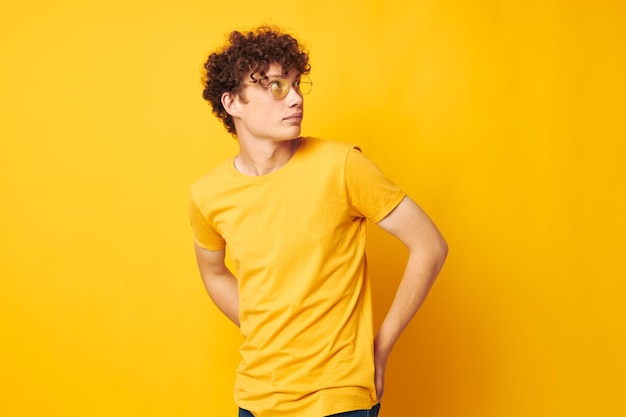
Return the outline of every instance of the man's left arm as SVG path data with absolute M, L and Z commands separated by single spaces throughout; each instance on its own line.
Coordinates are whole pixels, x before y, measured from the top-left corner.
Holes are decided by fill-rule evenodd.
M 435 225 L 421 208 L 409 197 L 405 197 L 391 213 L 377 223 L 384 230 L 399 239 L 409 249 L 409 256 L 404 273 L 391 306 L 375 338 L 375 382 L 378 398 L 382 398 L 384 387 L 384 375 L 388 357 L 399 336 L 423 303 L 444 262 L 447 255 L 447 244 Z

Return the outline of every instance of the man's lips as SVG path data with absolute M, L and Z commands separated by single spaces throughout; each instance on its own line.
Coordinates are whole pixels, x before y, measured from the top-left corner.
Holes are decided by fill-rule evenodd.
M 284 118 L 284 120 L 301 120 L 303 116 L 303 113 L 301 112 L 297 112 L 299 113 L 295 113 Z

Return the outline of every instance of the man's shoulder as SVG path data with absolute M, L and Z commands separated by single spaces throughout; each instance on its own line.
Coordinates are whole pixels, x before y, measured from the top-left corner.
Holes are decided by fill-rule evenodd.
M 335 153 L 344 154 L 348 152 L 353 149 L 361 149 L 355 144 L 350 142 L 331 139 L 312 137 L 303 137 L 304 143 L 306 148 L 314 151 L 321 152 Z
M 223 161 L 217 165 L 213 167 L 206 172 L 193 183 L 191 187 L 192 192 L 198 190 L 202 190 L 205 192 L 210 189 L 215 188 L 216 185 L 226 180 L 229 176 L 229 166 L 232 162 L 232 157 L 227 160 Z
M 351 142 L 347 141 L 331 139 L 327 138 L 311 137 L 302 137 L 305 141 L 313 146 L 325 147 L 344 148 L 354 147 L 358 145 Z

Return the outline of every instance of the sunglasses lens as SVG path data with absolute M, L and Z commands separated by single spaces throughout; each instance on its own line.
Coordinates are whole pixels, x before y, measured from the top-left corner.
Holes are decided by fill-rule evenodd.
M 305 95 L 311 92 L 312 87 L 312 83 L 311 79 L 307 76 L 302 76 L 300 81 L 299 82 L 299 90 L 302 95 Z
M 273 96 L 278 99 L 284 98 L 288 93 L 290 88 L 289 84 L 290 83 L 286 80 L 281 79 L 273 81 L 270 85 L 270 89 Z

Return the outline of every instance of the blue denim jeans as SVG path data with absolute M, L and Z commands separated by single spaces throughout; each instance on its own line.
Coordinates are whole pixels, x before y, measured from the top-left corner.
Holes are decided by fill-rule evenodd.
M 358 410 L 345 412 L 331 415 L 325 417 L 377 417 L 380 409 L 380 403 L 375 405 L 372 409 L 368 410 Z M 254 417 L 252 413 L 246 410 L 240 408 L 238 417 Z

